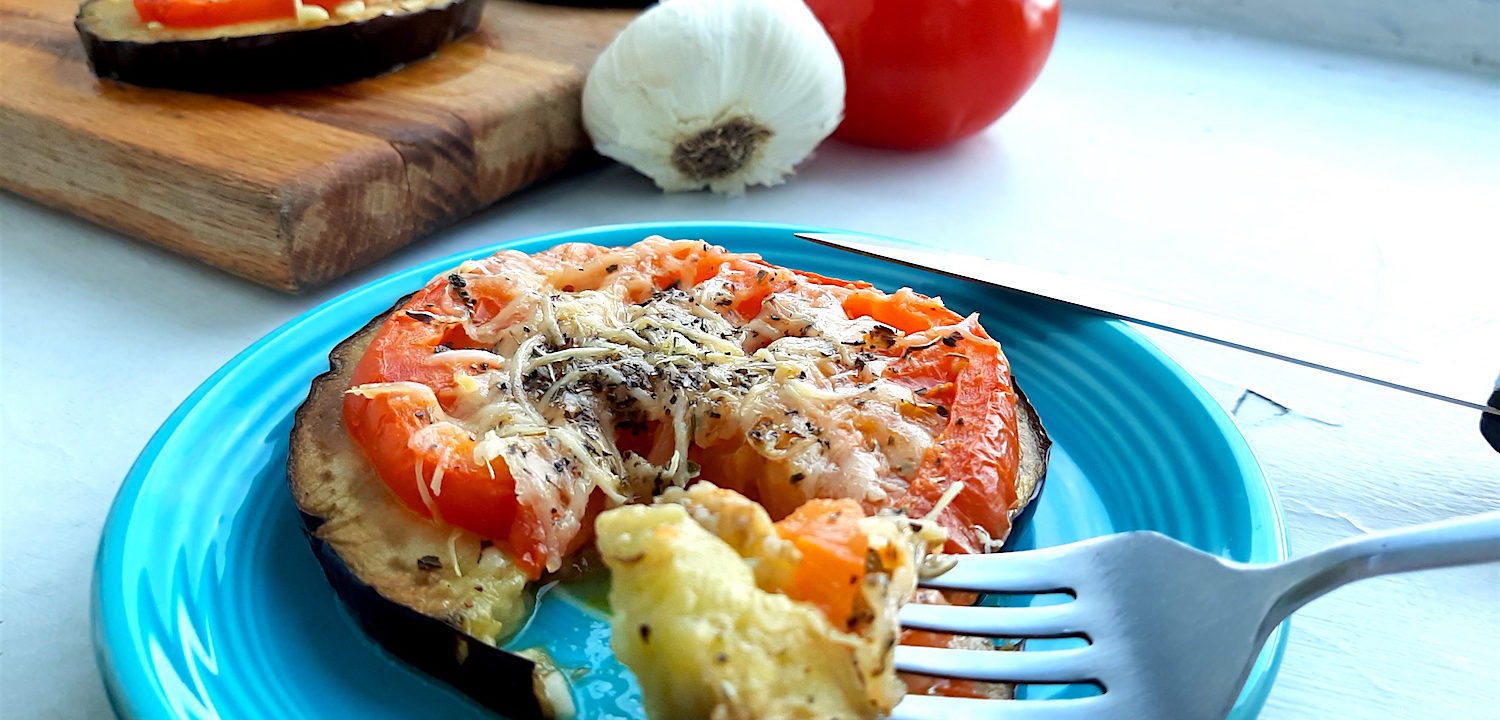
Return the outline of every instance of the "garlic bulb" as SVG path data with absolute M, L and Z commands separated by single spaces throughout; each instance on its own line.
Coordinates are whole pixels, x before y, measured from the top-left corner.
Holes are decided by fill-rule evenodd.
M 716 192 L 738 194 L 750 185 L 777 185 L 833 131 L 842 117 L 845 86 L 841 61 L 830 37 L 802 0 L 666 0 L 633 20 L 602 53 L 586 80 L 582 106 L 584 125 L 597 150 L 650 176 L 665 192 L 708 188 Z

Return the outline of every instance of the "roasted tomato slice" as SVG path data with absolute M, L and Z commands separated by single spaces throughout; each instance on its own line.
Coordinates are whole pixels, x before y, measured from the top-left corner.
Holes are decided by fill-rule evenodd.
M 295 0 L 132 0 L 142 22 L 158 22 L 167 27 L 186 28 L 214 27 L 241 23 L 288 18 L 296 16 Z M 331 12 L 338 4 L 338 0 L 305 0 L 304 5 L 317 5 Z
M 586 541 L 594 513 L 606 505 L 648 501 L 668 485 L 683 485 L 698 477 L 738 491 L 762 504 L 802 544 L 819 576 L 835 572 L 845 584 L 862 555 L 831 536 L 853 537 L 843 523 L 828 525 L 793 513 L 811 499 L 854 501 L 866 513 L 895 507 L 916 518 L 933 513 L 948 533 L 950 551 L 980 553 L 1008 534 L 1011 515 L 1019 509 L 1016 398 L 1001 348 L 977 323 L 910 289 L 887 294 L 868 285 L 794 271 L 703 243 L 652 238 L 622 249 L 569 243 L 532 256 L 508 250 L 437 277 L 388 317 L 355 369 L 342 411 L 346 427 L 387 486 L 413 511 L 502 543 L 532 578 L 561 566 L 562 559 Z M 835 615 L 847 609 L 850 596 L 811 576 L 797 580 L 796 591 Z

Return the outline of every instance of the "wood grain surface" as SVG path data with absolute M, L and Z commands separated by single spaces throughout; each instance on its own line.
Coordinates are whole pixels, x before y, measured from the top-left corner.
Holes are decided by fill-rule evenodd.
M 588 66 L 634 11 L 578 8 L 489 0 L 479 30 L 423 61 L 378 77 L 330 88 L 270 94 L 218 96 L 136 87 L 93 77 L 72 24 L 77 4 L 65 1 L 0 0 L 0 137 L 6 147 L 0 186 L 269 286 L 294 292 L 342 275 L 467 215 L 562 167 L 588 147 L 579 119 L 579 95 Z

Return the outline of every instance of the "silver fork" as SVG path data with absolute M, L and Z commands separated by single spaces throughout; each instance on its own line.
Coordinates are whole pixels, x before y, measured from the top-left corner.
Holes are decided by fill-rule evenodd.
M 1425 569 L 1500 561 L 1500 512 L 1372 534 L 1342 542 L 1315 554 L 1279 564 L 1245 565 L 1204 553 L 1153 532 L 1130 532 L 1044 549 L 988 555 L 960 556 L 954 569 L 923 583 L 923 587 L 1007 594 L 1068 593 L 1071 601 L 1043 607 L 967 607 L 909 604 L 900 611 L 904 627 L 999 638 L 1086 637 L 1088 646 L 1055 650 L 1006 652 L 899 646 L 894 659 L 898 670 L 943 677 L 1014 683 L 1098 683 L 1104 693 L 1087 698 L 1014 701 L 908 695 L 891 715 L 902 720 L 962 719 L 967 720 L 1167 719 L 1204 720 L 1226 716 L 1267 636 L 1289 614 L 1332 589 L 1367 577 Z

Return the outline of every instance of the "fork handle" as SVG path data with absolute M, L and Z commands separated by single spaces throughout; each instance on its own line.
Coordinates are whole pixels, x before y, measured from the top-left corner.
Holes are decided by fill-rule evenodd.
M 1354 581 L 1381 575 L 1429 569 L 1500 561 L 1500 511 L 1372 534 L 1344 541 L 1317 553 L 1276 566 L 1272 572 L 1282 579 L 1284 591 L 1271 610 L 1270 624 L 1274 625 L 1305 604 L 1338 587 Z

